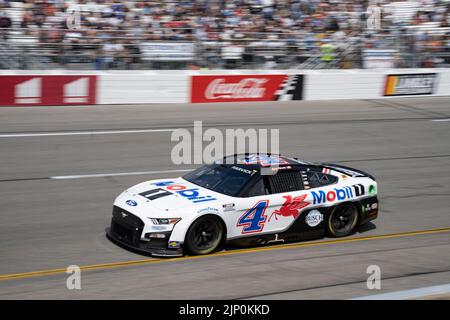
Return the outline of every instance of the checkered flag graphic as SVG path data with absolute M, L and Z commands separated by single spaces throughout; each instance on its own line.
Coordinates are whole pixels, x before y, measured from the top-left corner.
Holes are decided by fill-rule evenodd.
M 302 100 L 303 86 L 303 75 L 289 75 L 286 79 L 281 85 L 280 89 L 276 92 L 275 97 L 275 101 L 283 101 Z

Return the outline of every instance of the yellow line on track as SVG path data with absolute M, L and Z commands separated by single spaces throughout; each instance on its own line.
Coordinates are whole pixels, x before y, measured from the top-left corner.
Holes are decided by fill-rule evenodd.
M 319 241 L 299 243 L 295 243 L 253 248 L 232 250 L 228 251 L 223 251 L 208 255 L 198 256 L 188 256 L 176 258 L 167 258 L 157 259 L 153 258 L 118 262 L 82 266 L 80 266 L 81 271 L 102 270 L 130 266 L 168 262 L 185 261 L 223 256 L 235 255 L 239 254 L 263 252 L 276 250 L 300 248 L 327 245 L 365 241 L 406 237 L 431 234 L 446 233 L 450 233 L 450 227 L 445 228 L 423 230 L 406 232 L 371 236 L 350 238 Z M 41 270 L 22 273 L 0 275 L 0 281 L 5 280 L 18 279 L 36 277 L 40 277 L 66 273 L 67 268 L 59 268 L 55 269 Z

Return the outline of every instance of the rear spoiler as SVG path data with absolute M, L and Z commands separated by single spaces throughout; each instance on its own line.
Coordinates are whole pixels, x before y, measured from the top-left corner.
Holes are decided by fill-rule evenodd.
M 330 169 L 349 175 L 353 177 L 368 177 L 374 180 L 376 180 L 374 176 L 363 171 L 346 166 L 338 164 L 328 163 L 322 163 L 322 165 Z

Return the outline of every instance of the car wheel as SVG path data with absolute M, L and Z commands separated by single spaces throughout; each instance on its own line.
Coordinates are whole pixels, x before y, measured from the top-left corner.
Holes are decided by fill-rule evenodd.
M 328 219 L 327 229 L 329 234 L 336 237 L 342 237 L 346 236 L 350 234 L 354 231 L 358 218 L 358 211 L 356 207 L 353 203 L 344 203 L 334 208 Z
M 222 240 L 224 229 L 221 223 L 218 219 L 213 216 L 205 216 L 196 220 L 190 227 L 187 233 L 186 238 L 185 245 L 187 250 L 192 254 L 197 255 L 201 255 L 210 253 L 217 249 Z

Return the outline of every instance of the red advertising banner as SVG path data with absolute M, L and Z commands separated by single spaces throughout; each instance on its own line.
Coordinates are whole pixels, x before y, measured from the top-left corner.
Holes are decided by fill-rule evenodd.
M 277 92 L 287 78 L 287 75 L 279 74 L 273 75 L 225 75 L 203 76 L 191 76 L 191 103 L 221 102 L 242 102 L 265 101 L 271 101 L 276 100 L 276 96 Z
M 87 105 L 96 103 L 96 95 L 97 77 L 94 75 L 38 75 L 0 76 L 0 106 L 39 106 L 62 105 Z

